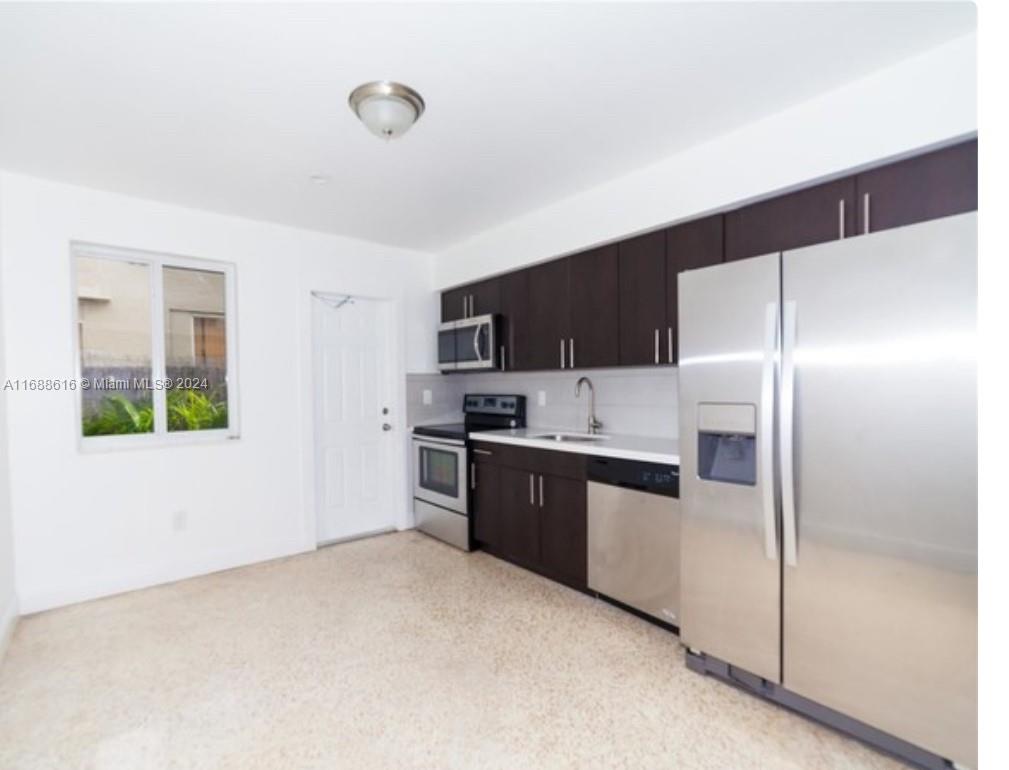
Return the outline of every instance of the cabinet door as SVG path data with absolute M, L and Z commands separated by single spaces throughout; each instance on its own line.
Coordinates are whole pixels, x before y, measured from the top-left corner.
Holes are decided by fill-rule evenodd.
M 536 502 L 541 503 L 540 528 L 541 570 L 551 576 L 577 587 L 585 587 L 587 583 L 587 519 L 586 482 L 549 475 L 540 475 L 537 480 L 542 479 L 543 497 Z
M 475 460 L 470 468 L 473 475 L 472 510 L 475 538 L 482 544 L 490 547 L 495 550 L 502 550 L 504 542 L 504 525 L 502 520 L 500 479 L 501 469 L 493 463 Z
M 500 282 L 498 278 L 491 278 L 469 286 L 470 308 L 473 316 L 501 313 L 501 299 Z
M 620 365 L 652 365 L 665 361 L 664 346 L 656 343 L 657 335 L 665 340 L 667 315 L 666 234 L 664 230 L 624 241 L 619 244 L 619 361 Z
M 678 359 L 678 274 L 684 271 L 702 268 L 722 262 L 724 251 L 724 216 L 720 214 L 678 225 L 666 231 L 666 284 L 667 319 L 662 333 L 661 360 L 666 363 L 676 363 Z
M 441 321 L 445 322 L 462 319 L 468 315 L 468 299 L 470 292 L 468 287 L 461 287 L 442 292 L 441 297 Z
M 975 210 L 978 206 L 978 176 L 977 139 L 865 172 L 856 177 L 857 199 L 858 234 L 878 231 Z
M 503 466 L 500 470 L 500 510 L 502 526 L 502 555 L 520 564 L 534 567 L 539 564 L 540 550 L 539 515 L 539 507 L 535 504 L 536 482 L 535 474 Z
M 501 365 L 502 370 L 521 370 L 531 368 L 528 363 L 529 352 L 528 321 L 529 303 L 528 270 L 521 270 L 502 276 L 499 280 L 499 286 L 502 318 L 501 323 L 502 346 Z
M 571 324 L 567 364 L 569 368 L 616 366 L 619 362 L 619 302 L 618 247 L 613 244 L 569 257 Z
M 731 261 L 816 244 L 854 235 L 856 221 L 854 176 L 808 188 L 732 211 L 725 215 L 725 261 Z
M 559 259 L 528 269 L 528 293 L 529 301 L 527 319 L 529 334 L 528 354 L 525 369 L 557 369 L 567 362 L 567 342 L 570 337 L 570 306 L 569 259 Z M 560 349 L 563 340 L 564 346 L 563 354 Z

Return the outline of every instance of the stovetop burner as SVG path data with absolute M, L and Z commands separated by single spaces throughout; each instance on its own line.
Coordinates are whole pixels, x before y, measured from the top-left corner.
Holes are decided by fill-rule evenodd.
M 467 429 L 465 423 L 451 423 L 453 424 L 431 425 L 414 426 L 413 431 L 414 435 L 421 435 L 442 438 L 465 440 L 467 436 Z
M 464 421 L 460 423 L 415 426 L 412 432 L 416 435 L 459 440 L 466 440 L 469 433 L 486 430 L 493 430 L 525 427 L 525 396 L 512 395 L 466 394 L 463 402 Z

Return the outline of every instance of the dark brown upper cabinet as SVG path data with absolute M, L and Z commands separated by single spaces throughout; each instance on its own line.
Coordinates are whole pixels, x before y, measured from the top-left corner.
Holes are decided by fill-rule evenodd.
M 477 316 L 501 313 L 501 292 L 500 279 L 495 277 L 477 283 L 470 286 L 470 316 Z
M 974 210 L 978 207 L 978 158 L 977 139 L 891 164 L 859 174 L 856 178 L 857 198 L 857 234 L 869 233 Z
M 977 139 L 946 148 L 718 214 L 494 278 L 442 292 L 442 321 L 492 313 L 502 314 L 499 348 L 504 370 L 548 370 L 629 365 L 671 364 L 677 362 L 678 273 L 718 263 L 787 250 L 977 209 Z
M 465 318 L 468 314 L 470 287 L 460 287 L 445 291 L 441 294 L 441 319 L 443 323 Z
M 855 177 L 848 177 L 759 202 L 727 213 L 725 217 L 725 262 L 806 246 L 850 236 L 856 234 L 855 189 Z
M 678 359 L 678 274 L 687 270 L 697 269 L 721 263 L 724 255 L 725 215 L 717 214 L 672 227 L 666 231 L 666 307 L 667 313 L 663 341 L 664 345 L 660 353 L 664 363 L 676 363 Z
M 615 243 L 569 257 L 570 307 L 570 333 L 567 341 L 568 347 L 564 365 L 567 369 L 615 366 L 619 364 L 619 305 L 618 248 Z
M 528 369 L 529 343 L 529 271 L 521 270 L 502 276 L 499 280 L 501 323 L 499 329 L 501 337 L 499 344 L 501 367 L 504 371 Z
M 568 349 L 571 336 L 571 301 L 569 267 L 570 259 L 560 259 L 528 268 L 528 309 L 527 316 L 528 337 L 527 354 L 523 356 L 523 369 L 552 369 L 565 368 L 568 358 Z
M 662 339 L 666 333 L 667 305 L 667 274 L 666 231 L 658 231 L 623 241 L 618 245 L 619 257 L 619 364 L 628 366 L 653 365 L 662 362 Z
M 501 291 L 499 278 L 492 278 L 447 291 L 442 293 L 441 308 L 441 315 L 442 323 L 486 314 L 499 313 L 501 306 Z

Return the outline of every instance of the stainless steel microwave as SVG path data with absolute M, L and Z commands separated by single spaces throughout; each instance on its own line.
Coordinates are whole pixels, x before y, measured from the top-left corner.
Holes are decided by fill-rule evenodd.
M 489 314 L 440 324 L 438 332 L 438 352 L 439 370 L 445 372 L 469 370 L 494 369 L 498 367 L 498 316 Z

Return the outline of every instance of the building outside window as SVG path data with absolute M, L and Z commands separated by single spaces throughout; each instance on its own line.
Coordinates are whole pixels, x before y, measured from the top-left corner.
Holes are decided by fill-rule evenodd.
M 224 263 L 76 244 L 73 253 L 76 282 L 76 329 L 81 388 L 80 433 L 86 445 L 167 440 L 170 436 L 198 431 L 203 436 L 237 437 L 234 307 L 234 266 Z

